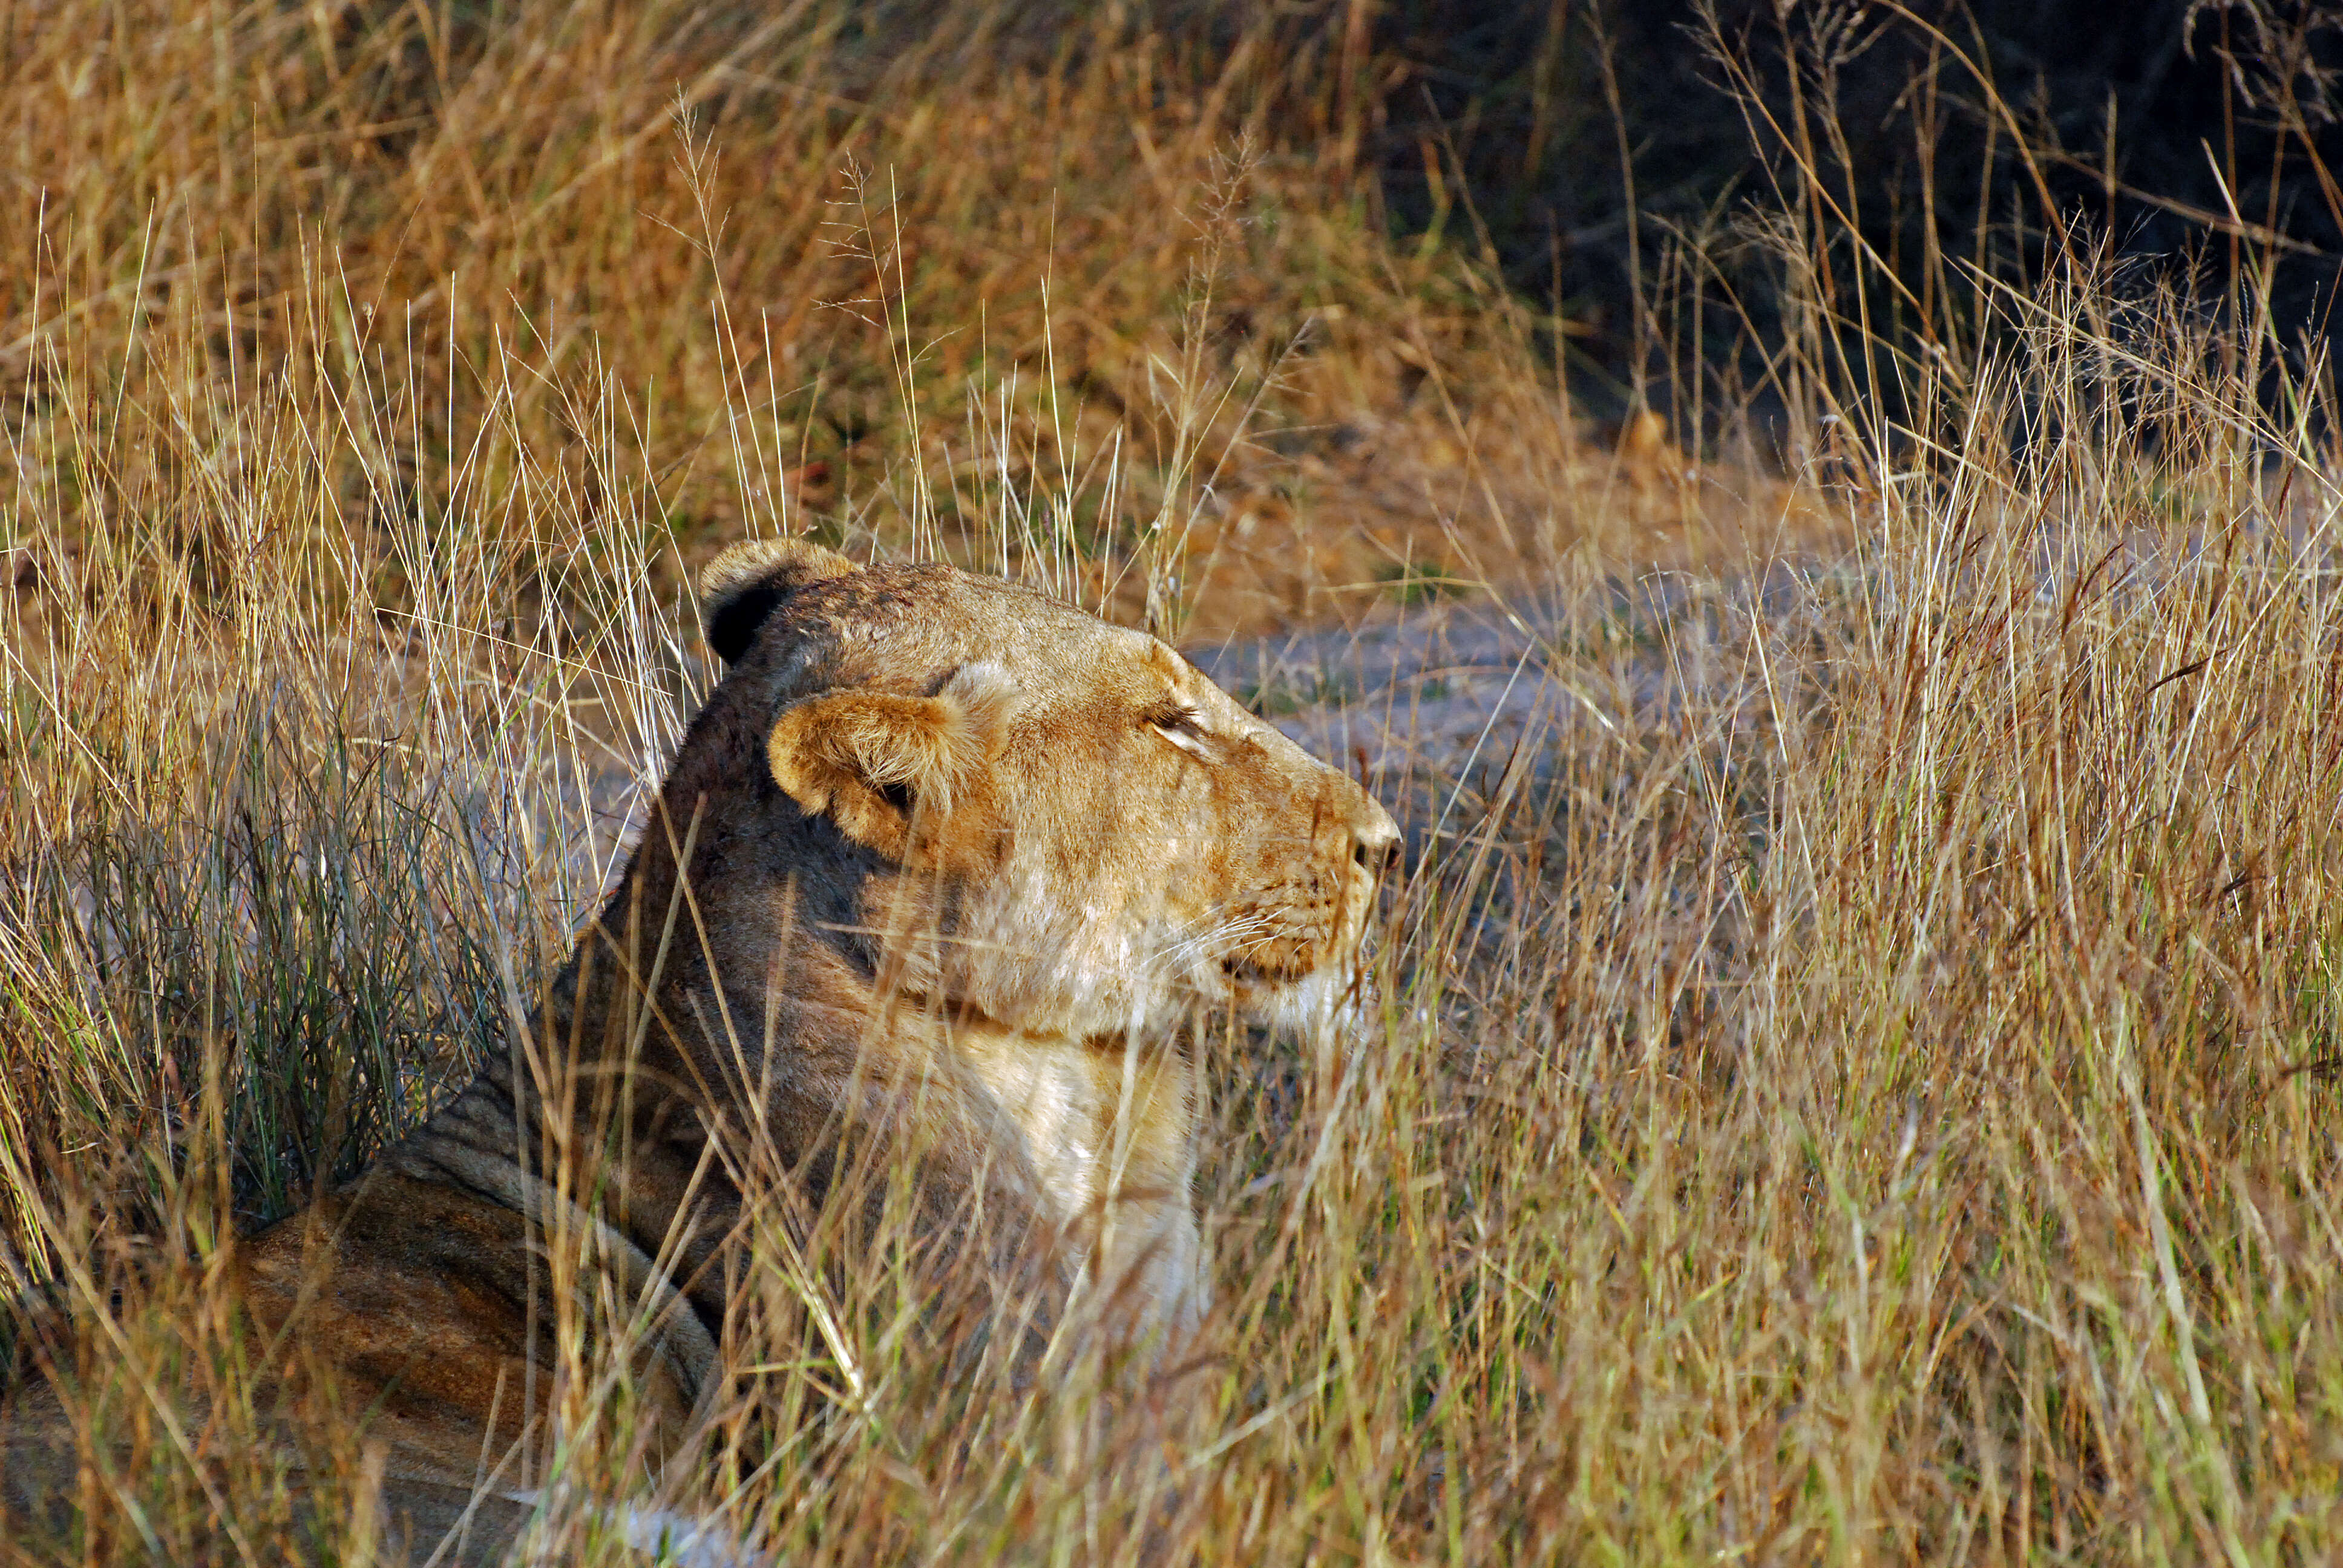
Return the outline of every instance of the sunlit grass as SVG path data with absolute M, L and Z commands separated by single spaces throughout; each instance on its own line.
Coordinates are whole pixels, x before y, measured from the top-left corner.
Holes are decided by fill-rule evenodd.
M 1674 452 L 1618 462 L 1580 446 L 1521 314 L 1453 251 L 1387 243 L 1351 172 L 1304 159 L 1307 95 L 1140 32 L 1039 57 L 965 39 L 876 67 L 820 16 L 732 27 L 550 7 L 497 25 L 413 10 L 337 21 L 262 7 L 147 17 L 95 52 L 41 28 L 11 45 L 60 176 L 14 232 L 6 526 L 25 563 L 8 598 L 0 735 L 0 1237 L 19 1370 L 62 1392 L 66 1534 L 0 1547 L 21 1562 L 369 1560 L 366 1427 L 235 1319 L 216 1286 L 228 1239 L 349 1171 L 502 1043 L 594 900 L 710 671 L 679 584 L 721 539 L 809 528 L 856 550 L 948 555 L 1201 638 L 1379 613 L 1519 610 L 1539 717 L 1499 749 L 1428 749 L 1379 782 L 1412 816 L 1379 946 L 1381 1014 L 1347 1043 L 1218 1038 L 1206 1214 L 1217 1303 L 1194 1360 L 1148 1401 L 970 1380 L 883 1255 L 841 1270 L 777 1219 L 752 1231 L 711 1452 L 656 1498 L 789 1561 L 1280 1562 L 2328 1561 L 2343 1539 L 2343 1229 L 2338 1229 L 2338 492 L 2322 371 L 2077 258 L 2021 291 L 1977 290 L 1973 349 L 1903 362 L 1893 418 L 1814 335 L 1782 346 L 1808 465 L 1785 484 Z M 532 1529 L 548 1559 L 627 1560 L 597 1502 L 649 1495 L 626 1381 L 571 1322 L 568 1468 Z M 1376 702 L 1339 658 L 1254 695 L 1272 717 Z M 223 57 L 276 66 L 172 102 Z

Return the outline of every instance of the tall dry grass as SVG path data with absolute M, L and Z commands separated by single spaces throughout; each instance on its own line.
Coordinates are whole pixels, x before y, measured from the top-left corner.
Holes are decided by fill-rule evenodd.
M 1052 1400 L 963 1384 L 882 1253 L 840 1271 L 777 1222 L 750 1234 L 718 1435 L 679 1489 L 651 1489 L 624 1381 L 569 1325 L 568 1446 L 531 1539 L 547 1560 L 632 1561 L 600 1503 L 658 1503 L 791 1561 L 2326 1561 L 2343 1539 L 2343 1231 L 2337 1226 L 2338 468 L 2323 364 L 2070 245 L 2019 288 L 1976 274 L 1934 353 L 1845 329 L 1855 286 L 1891 287 L 1809 199 L 1763 231 L 1808 302 L 1774 362 L 1804 467 L 1790 489 L 1726 468 L 1614 471 L 1578 447 L 1524 318 L 1453 252 L 1387 241 L 1340 159 L 1340 33 L 1318 60 L 1104 21 L 1074 41 L 945 31 L 901 59 L 816 6 L 755 19 L 527 5 L 505 12 L 113 8 L 9 34 L 20 156 L 50 189 L 12 196 L 8 514 L 19 583 L 6 601 L 0 1216 L 17 1362 L 63 1389 L 75 1439 L 70 1530 L 0 1544 L 24 1563 L 373 1561 L 365 1421 L 319 1388 L 272 1405 L 269 1363 L 214 1288 L 229 1236 L 352 1169 L 503 1040 L 593 898 L 709 671 L 675 586 L 693 556 L 738 533 L 812 528 L 855 548 L 950 554 L 1198 634 L 1387 608 L 1430 566 L 1483 578 L 1536 636 L 1542 720 L 1504 757 L 1423 752 L 1392 797 L 1432 799 L 1383 924 L 1382 1018 L 1342 1044 L 1217 1035 L 1207 1213 L 1219 1295 L 1202 1352 L 1148 1412 L 1082 1384 Z M 1168 1418 L 1180 1441 L 1159 1469 L 1128 1462 Z M 1318 697 L 1377 712 L 1332 669 Z M 1634 578 L 1667 528 L 1674 571 Z M 1257 565 L 1324 552 L 1290 582 Z
M 840 540 L 980 551 L 990 508 L 1064 495 L 1067 528 L 1108 553 L 1154 521 L 1182 518 L 1182 581 L 1216 626 L 1253 628 L 1340 608 L 1421 564 L 1463 570 L 1460 542 L 1509 558 L 1617 527 L 1610 509 L 1554 499 L 1574 457 L 1535 346 L 1549 331 L 1447 246 L 1389 244 L 1345 119 L 1360 113 L 1342 29 L 1248 7 L 1079 8 L 1015 16 L 993 6 L 859 7 L 807 0 L 766 12 L 532 0 L 517 7 L 190 5 L 68 8 L 8 34 L 17 181 L 0 213 L 7 241 L 0 375 L 35 427 L 49 415 L 48 359 L 63 352 L 144 407 L 167 398 L 172 368 L 148 362 L 148 331 L 163 324 L 224 383 L 277 372 L 414 385 L 393 429 L 352 414 L 341 507 L 448 508 L 459 469 L 502 477 L 514 458 L 467 437 L 501 425 L 589 491 L 598 441 L 567 388 L 608 375 L 628 388 L 659 517 L 686 557 L 698 558 L 760 519 L 798 514 Z

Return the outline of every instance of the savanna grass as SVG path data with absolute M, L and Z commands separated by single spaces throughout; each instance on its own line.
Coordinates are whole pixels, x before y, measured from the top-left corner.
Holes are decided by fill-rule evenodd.
M 1933 353 L 1860 335 L 1825 274 L 1891 288 L 1795 190 L 1765 232 L 1813 307 L 1772 360 L 1802 465 L 1787 487 L 1644 442 L 1649 464 L 1588 458 L 1515 308 L 1455 253 L 1384 240 L 1340 158 L 1313 161 L 1306 66 L 1118 23 L 1061 48 L 983 18 L 898 60 L 817 7 L 754 19 L 525 5 L 505 14 L 125 10 L 12 35 L 21 141 L 56 177 L 13 217 L 8 607 L 0 961 L 0 1230 L 17 1362 L 62 1390 L 75 1518 L 61 1542 L 0 1544 L 22 1562 L 373 1560 L 365 1422 L 235 1319 L 215 1286 L 231 1237 L 347 1171 L 509 1035 L 588 907 L 709 670 L 675 585 L 716 539 L 792 529 L 1021 573 L 1118 615 L 1201 633 L 1351 613 L 1434 558 L 1537 630 L 1544 719 L 1503 758 L 1422 753 L 1392 797 L 1431 799 L 1383 922 L 1379 1015 L 1352 1039 L 1290 1041 L 1213 1028 L 1215 1151 L 1202 1181 L 1218 1297 L 1202 1345 L 1150 1402 L 971 1383 L 888 1251 L 842 1261 L 776 1216 L 751 1221 L 723 1406 L 703 1464 L 654 1493 L 623 1371 L 565 1317 L 567 1442 L 530 1542 L 548 1561 L 630 1561 L 603 1501 L 656 1502 L 789 1561 L 2326 1562 L 2343 1541 L 2343 1231 L 2337 1227 L 2338 472 L 2318 362 L 2061 241 L 2019 287 L 1981 274 Z M 1369 422 L 1389 461 L 1355 473 L 1295 426 Z M 1271 591 L 1243 586 L 1245 539 L 1329 563 Z M 1345 535 L 1329 498 L 1419 515 Z M 1664 524 L 1674 572 L 1627 585 Z

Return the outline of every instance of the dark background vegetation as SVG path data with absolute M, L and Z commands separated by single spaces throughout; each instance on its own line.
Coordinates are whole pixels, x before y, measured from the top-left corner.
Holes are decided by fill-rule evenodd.
M 1809 133 L 1823 183 L 1865 239 L 1926 294 L 1919 274 L 1929 222 L 1944 251 L 1957 256 L 1982 258 L 2006 276 L 2037 275 L 2047 236 L 2043 195 L 2079 246 L 2107 242 L 2149 274 L 2186 279 L 2217 304 L 2237 273 L 2275 262 L 2268 295 L 2287 341 L 2324 335 L 2343 236 L 2343 128 L 2336 118 L 2335 73 L 2343 64 L 2343 8 L 2306 0 L 2226 5 L 2200 0 L 1912 0 L 1911 5 L 1807 5 L 1773 0 L 1395 0 L 1373 8 L 1378 87 L 1364 139 L 1396 225 L 1421 232 L 1480 223 L 1515 287 L 1558 302 L 1581 364 L 1578 395 L 1599 411 L 1631 397 L 1638 367 L 1654 374 L 1653 331 L 1636 331 L 1637 266 L 1648 288 L 1670 246 L 1695 241 L 1763 326 L 1777 305 L 1765 269 L 1734 242 L 1735 211 L 1790 189 L 1795 143 Z M 1735 358 L 1736 344 L 1711 337 L 1700 357 L 1713 373 Z M 1704 41 L 1720 35 L 1746 65 L 1738 82 Z M 1847 138 L 1834 145 L 1821 128 L 1834 96 Z

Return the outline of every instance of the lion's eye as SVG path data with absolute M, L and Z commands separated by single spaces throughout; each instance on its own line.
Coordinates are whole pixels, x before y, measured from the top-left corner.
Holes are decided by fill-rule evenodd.
M 1200 757 L 1209 756 L 1209 738 L 1195 709 L 1182 705 L 1167 704 L 1146 714 L 1143 720 L 1160 735 L 1180 749 Z

